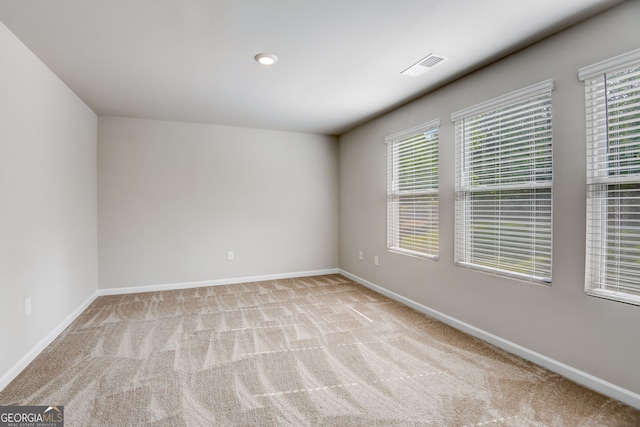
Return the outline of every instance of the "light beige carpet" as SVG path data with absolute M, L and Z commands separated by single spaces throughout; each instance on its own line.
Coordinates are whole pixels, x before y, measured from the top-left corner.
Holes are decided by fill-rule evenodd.
M 67 426 L 210 426 L 550 426 L 640 426 L 640 411 L 605 397 L 383 297 L 338 275 L 334 275 L 182 290 L 100 297 L 0 394 L 0 405 L 64 405 Z

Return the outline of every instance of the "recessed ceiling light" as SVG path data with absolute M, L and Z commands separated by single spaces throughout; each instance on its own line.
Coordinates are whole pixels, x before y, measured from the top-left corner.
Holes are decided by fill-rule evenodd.
M 269 53 L 260 53 L 255 56 L 255 60 L 261 64 L 264 65 L 271 65 L 275 64 L 278 60 L 277 56 L 273 54 Z

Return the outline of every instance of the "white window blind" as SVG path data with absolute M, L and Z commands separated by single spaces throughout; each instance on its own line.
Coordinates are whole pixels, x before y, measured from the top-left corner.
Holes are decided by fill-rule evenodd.
M 552 81 L 546 81 L 452 114 L 452 119 L 455 123 L 456 154 L 455 249 L 455 261 L 457 265 L 534 282 L 551 283 L 552 255 L 552 110 L 551 101 Z
M 633 52 L 581 69 L 579 75 L 585 84 L 587 135 L 587 211 L 586 290 L 588 294 L 640 305 L 640 49 Z
M 387 232 L 388 249 L 400 253 L 422 257 L 437 259 L 439 248 L 439 171 L 439 145 L 438 141 L 439 119 L 390 136 L 385 139 L 388 145 L 388 209 Z

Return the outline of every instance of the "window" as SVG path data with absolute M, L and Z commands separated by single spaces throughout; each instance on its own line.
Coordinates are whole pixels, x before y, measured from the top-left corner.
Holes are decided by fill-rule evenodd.
M 387 137 L 388 151 L 388 224 L 387 228 L 388 242 L 388 249 L 395 252 L 422 257 L 437 259 L 439 248 L 439 206 L 438 202 L 439 174 L 439 146 L 438 141 L 439 119 Z
M 455 123 L 456 154 L 455 247 L 455 264 L 491 273 L 539 283 L 551 283 L 552 246 L 552 118 L 551 101 L 552 81 L 546 81 L 452 114 L 451 118 Z
M 640 49 L 582 69 L 578 76 L 585 82 L 587 153 L 587 188 L 586 293 L 592 295 L 640 305 Z

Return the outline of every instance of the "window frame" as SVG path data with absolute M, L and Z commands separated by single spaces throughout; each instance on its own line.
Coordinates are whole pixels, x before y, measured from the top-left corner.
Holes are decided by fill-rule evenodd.
M 508 278 L 550 286 L 552 278 L 553 240 L 553 125 L 552 102 L 553 81 L 549 79 L 453 113 L 450 119 L 456 126 L 455 144 L 456 148 L 455 219 L 455 265 Z M 495 177 L 471 178 L 473 172 L 472 157 L 480 155 L 472 151 L 482 152 L 490 136 L 483 139 L 475 136 L 474 142 L 482 148 L 474 148 L 464 124 L 484 116 L 499 115 L 503 112 L 517 111 L 518 105 L 548 96 L 548 100 L 544 98 L 542 111 L 548 111 L 548 124 L 544 128 L 548 134 L 548 144 L 542 162 L 547 173 L 544 180 L 538 180 L 538 166 L 530 166 L 531 180 L 526 182 L 501 183 L 503 179 L 507 182 L 506 173 L 496 173 Z M 502 209 L 509 214 L 516 209 L 517 198 L 509 198 L 509 191 L 513 194 L 518 191 L 533 194 L 524 201 L 533 200 L 531 207 L 525 212 L 531 215 L 530 229 L 536 238 L 530 259 L 532 264 L 531 271 L 517 271 L 513 262 L 519 249 L 526 245 L 512 242 L 522 237 L 517 235 L 510 241 L 501 234 L 503 229 L 516 234 L 521 232 L 507 223 L 508 214 L 502 215 Z M 487 205 L 494 210 L 493 214 L 485 214 L 495 220 L 486 239 L 487 249 L 483 253 L 479 229 L 481 206 L 472 197 L 483 192 L 486 196 Z M 509 149 L 510 139 L 504 137 L 505 145 L 500 147 L 501 137 L 497 137 L 494 149 L 496 153 L 495 158 L 499 165 L 514 168 L 515 159 L 509 160 L 510 154 L 505 154 Z M 537 258 L 533 255 L 541 252 L 545 259 L 536 265 Z M 499 242 L 500 249 L 491 248 L 489 244 Z M 539 199 L 544 210 L 536 211 Z M 491 179 L 498 183 L 481 184 L 482 180 L 491 181 Z M 497 133 L 504 128 L 496 125 L 497 130 L 491 132 Z M 544 228 L 536 229 L 537 224 L 543 224 Z M 497 241 L 490 236 L 498 234 Z M 502 265 L 502 256 L 508 260 Z M 533 148 L 540 146 L 536 141 Z M 475 172 L 483 172 L 482 167 Z M 487 254 L 494 257 L 488 259 Z
M 585 86 L 585 111 L 587 166 L 587 193 L 585 271 L 585 294 L 592 296 L 640 306 L 640 285 L 623 285 L 629 281 L 637 281 L 640 267 L 634 270 L 633 265 L 640 262 L 640 254 L 623 254 L 622 246 L 630 242 L 622 237 L 621 225 L 629 230 L 640 225 L 640 217 L 636 220 L 627 212 L 626 220 L 619 221 L 613 227 L 610 223 L 612 215 L 621 218 L 625 216 L 625 202 L 632 208 L 640 208 L 640 195 L 623 197 L 624 186 L 635 187 L 629 194 L 640 191 L 640 172 L 626 173 L 631 170 L 640 169 L 640 160 L 630 162 L 627 157 L 625 166 L 620 166 L 619 154 L 640 154 L 640 129 L 635 130 L 629 138 L 613 137 L 618 133 L 613 130 L 617 112 L 622 109 L 614 107 L 616 93 L 609 95 L 618 85 L 614 83 L 611 88 L 608 84 L 615 75 L 636 70 L 635 84 L 640 84 L 640 49 L 631 51 L 579 69 L 578 76 Z M 640 114 L 640 98 L 636 98 L 631 107 L 629 116 Z M 631 139 L 631 151 L 625 143 L 626 139 Z M 618 156 L 616 163 L 611 161 L 611 155 Z M 607 255 L 616 250 L 617 254 Z M 627 117 L 625 111 L 621 117 Z M 635 262 L 629 264 L 629 258 Z M 640 85 L 637 90 L 640 96 Z
M 387 250 L 399 254 L 438 261 L 439 255 L 439 137 L 440 119 L 435 119 L 405 130 L 390 135 L 385 138 L 387 146 Z M 420 154 L 427 155 L 431 165 L 435 164 L 435 168 L 426 166 L 419 174 L 409 174 L 404 177 L 418 179 L 418 189 L 412 187 L 401 189 L 399 174 L 402 151 L 415 156 L 412 143 L 417 145 L 417 141 L 411 142 L 422 134 L 435 133 L 435 141 L 431 141 Z M 426 240 L 422 251 L 419 243 L 404 248 L 400 241 L 403 235 L 417 242 L 420 237 L 418 230 L 404 229 L 401 225 L 400 216 L 401 198 L 409 199 L 425 197 L 424 201 L 409 202 L 414 209 L 413 220 L 417 222 L 416 216 L 423 215 L 426 219 L 427 224 L 419 230 L 428 232 L 434 238 Z M 414 157 L 408 157 L 409 162 Z

